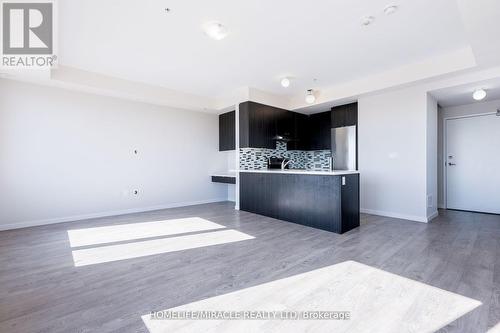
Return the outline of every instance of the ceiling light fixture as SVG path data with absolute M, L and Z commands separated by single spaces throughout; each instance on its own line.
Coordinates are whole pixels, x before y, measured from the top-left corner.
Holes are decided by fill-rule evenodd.
M 486 91 L 483 89 L 478 89 L 473 92 L 473 99 L 477 101 L 483 100 L 487 95 Z
M 398 6 L 393 4 L 389 5 L 387 5 L 384 10 L 384 12 L 386 15 L 390 15 L 394 13 L 398 10 Z
M 285 77 L 285 78 L 282 79 L 281 82 L 282 87 L 286 88 L 290 86 L 290 79 Z
M 362 18 L 361 23 L 363 26 L 367 26 L 373 23 L 375 19 L 375 17 L 373 16 L 367 16 Z
M 215 40 L 221 40 L 225 38 L 228 34 L 228 31 L 226 27 L 222 24 L 214 21 L 215 22 L 209 22 L 203 25 L 203 29 L 207 35 L 211 38 Z
M 316 97 L 314 96 L 313 91 L 312 89 L 308 89 L 306 95 L 305 100 L 307 104 L 312 104 L 316 101 Z

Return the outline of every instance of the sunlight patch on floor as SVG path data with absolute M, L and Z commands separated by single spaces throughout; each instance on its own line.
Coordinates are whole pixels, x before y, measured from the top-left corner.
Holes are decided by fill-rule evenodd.
M 253 239 L 250 235 L 234 230 L 223 230 L 204 233 L 143 241 L 85 249 L 73 250 L 73 260 L 76 267 L 141 257 L 159 254 L 179 251 L 229 243 Z
M 497 324 L 493 327 L 488 330 L 487 333 L 500 333 L 500 323 Z
M 169 309 L 167 311 L 255 311 L 259 310 L 272 311 L 350 311 L 351 319 L 346 321 L 330 320 L 287 321 L 275 320 L 228 321 L 214 320 L 207 321 L 165 320 L 152 320 L 150 314 L 144 314 L 142 318 L 150 333 L 177 332 L 306 332 L 378 332 L 389 333 L 412 332 L 429 333 L 434 332 L 481 305 L 479 301 L 353 261 L 348 261 L 305 273 L 281 279 Z M 163 309 L 150 309 L 154 311 Z
M 225 227 L 219 224 L 197 217 L 183 218 L 149 222 L 135 223 L 72 230 L 68 230 L 67 232 L 71 247 L 78 247 L 102 244 L 116 242 L 134 240 L 162 236 L 167 236 L 184 233 L 205 231 L 210 230 L 224 229 Z

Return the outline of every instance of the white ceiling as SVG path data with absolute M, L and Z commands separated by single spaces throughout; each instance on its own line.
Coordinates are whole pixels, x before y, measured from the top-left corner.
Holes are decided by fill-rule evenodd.
M 308 88 L 317 88 L 331 86 L 375 74 L 458 50 L 469 45 L 455 0 L 396 0 L 400 11 L 387 17 L 382 11 L 391 0 L 326 0 L 310 2 L 292 0 L 253 0 L 245 1 L 223 0 L 210 1 L 154 0 L 143 1 L 123 0 L 72 0 L 59 2 L 59 64 L 115 77 L 164 87 L 202 96 L 216 97 L 240 87 L 254 87 L 270 93 L 290 96 L 304 92 Z M 200 25 L 209 20 L 219 20 L 229 28 L 230 35 L 222 41 L 214 41 L 204 35 Z M 375 15 L 375 23 L 363 28 L 359 22 L 364 15 Z M 284 76 L 295 77 L 289 89 L 279 86 L 279 79 Z M 165 6 L 172 9 L 168 15 L 164 10 Z
M 448 107 L 471 104 L 474 103 L 480 103 L 472 98 L 473 92 L 477 89 L 484 89 L 487 93 L 487 97 L 483 100 L 481 102 L 496 100 L 500 99 L 500 78 L 490 80 L 471 83 L 463 85 L 446 88 L 431 92 L 431 93 L 437 100 L 440 106 L 444 107 Z

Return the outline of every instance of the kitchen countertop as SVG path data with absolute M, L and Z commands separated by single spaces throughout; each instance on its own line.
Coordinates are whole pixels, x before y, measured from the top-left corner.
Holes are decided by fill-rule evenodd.
M 260 169 L 258 170 L 238 170 L 238 172 L 253 173 L 263 173 L 286 174 L 291 174 L 314 175 L 320 175 L 335 176 L 353 174 L 359 174 L 359 171 L 345 171 L 341 170 L 329 171 L 322 171 L 306 170 L 288 169 L 284 170 L 276 169 Z

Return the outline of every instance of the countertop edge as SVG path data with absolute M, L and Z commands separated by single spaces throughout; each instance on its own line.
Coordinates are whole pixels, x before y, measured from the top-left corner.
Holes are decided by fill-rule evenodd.
M 262 169 L 260 170 L 235 170 L 236 172 L 245 173 L 258 173 L 281 174 L 286 174 L 309 175 L 314 175 L 333 176 L 337 176 L 353 174 L 358 174 L 361 172 L 357 171 L 316 171 L 290 170 L 290 169 L 282 171 L 283 170 L 270 170 Z

